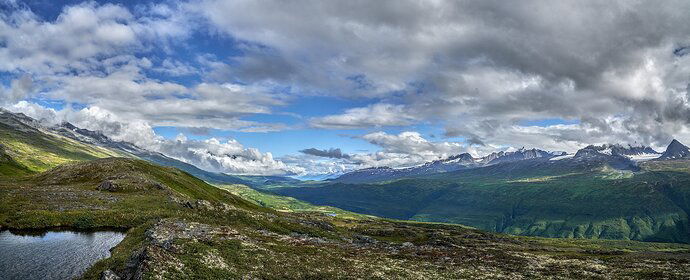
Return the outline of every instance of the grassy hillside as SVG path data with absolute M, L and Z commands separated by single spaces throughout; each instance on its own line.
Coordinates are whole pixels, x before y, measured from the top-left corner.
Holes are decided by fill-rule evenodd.
M 107 227 L 128 228 L 127 237 L 112 250 L 112 256 L 97 263 L 84 275 L 84 279 L 98 279 L 106 269 L 124 278 L 203 279 L 231 279 L 242 278 L 271 279 L 358 279 L 374 277 L 380 279 L 488 279 L 545 278 L 557 276 L 561 278 L 646 278 L 650 277 L 683 278 L 690 275 L 690 245 L 628 242 L 554 240 L 506 236 L 453 225 L 403 222 L 369 218 L 345 219 L 312 212 L 278 212 L 246 201 L 224 190 L 212 186 L 177 169 L 157 166 L 141 160 L 109 158 L 63 165 L 42 173 L 0 181 L 0 226 L 4 229 L 31 229 L 57 227 L 88 229 Z M 293 207 L 294 201 L 258 193 L 261 199 L 277 205 L 285 203 Z
M 261 192 L 240 185 L 215 187 L 179 169 L 159 166 L 142 160 L 110 157 L 120 153 L 78 142 L 17 123 L 0 127 L 0 139 L 5 147 L 0 154 L 0 230 L 65 228 L 88 230 L 103 228 L 127 228 L 127 237 L 113 249 L 111 257 L 97 263 L 86 272 L 84 279 L 100 279 L 104 272 L 114 273 L 123 279 L 365 279 L 472 279 L 561 278 L 651 278 L 683 279 L 690 275 L 690 245 L 609 241 L 583 241 L 516 237 L 490 233 L 457 225 L 397 221 L 371 217 Z M 380 202 L 385 215 L 415 215 L 429 206 L 426 202 L 437 200 L 458 186 L 457 182 L 426 178 L 396 189 L 401 196 L 390 196 L 385 184 L 364 187 L 381 187 L 379 196 L 392 198 L 363 205 L 372 209 Z M 242 180 L 267 185 L 269 189 L 295 184 L 289 180 L 267 177 L 241 177 Z M 500 180 L 517 183 L 550 181 L 557 176 L 542 179 L 504 178 Z M 320 190 L 321 183 L 300 183 L 304 186 Z M 368 191 L 357 190 L 360 201 L 366 201 Z M 684 196 L 675 195 L 677 206 L 686 201 Z M 404 205 L 421 205 L 411 212 Z M 353 197 L 345 191 L 341 198 Z M 669 185 L 669 196 L 676 190 Z M 626 175 L 605 178 L 630 178 Z M 685 186 L 685 181 L 678 181 L 676 185 Z M 248 197 L 248 201 L 232 193 Z
M 316 188 L 285 188 L 274 191 L 279 194 L 291 196 L 316 204 L 329 205 L 355 212 L 393 218 L 426 221 L 458 223 L 486 230 L 520 235 L 553 237 L 634 240 L 673 242 L 690 242 L 690 230 L 688 224 L 688 215 L 690 208 L 690 162 L 686 161 L 660 163 L 650 162 L 642 166 L 642 172 L 619 171 L 608 168 L 576 168 L 535 161 L 519 165 L 502 165 L 378 184 L 334 184 Z
M 0 180 L 0 227 L 25 228 L 71 227 L 76 228 L 111 227 L 127 228 L 138 225 L 154 217 L 165 217 L 177 215 L 183 207 L 181 203 L 189 201 L 191 206 L 199 199 L 218 204 L 223 203 L 250 209 L 259 208 L 252 204 L 176 169 L 160 167 L 140 160 L 117 158 L 109 158 L 63 165 L 39 174 L 8 180 Z M 105 181 L 114 186 L 112 190 L 96 190 Z
M 364 215 L 342 210 L 334 207 L 326 206 L 320 206 L 311 204 L 291 197 L 280 196 L 261 191 L 256 190 L 244 185 L 235 184 L 237 185 L 216 185 L 216 186 L 242 198 L 261 206 L 284 212 L 313 212 L 336 217 L 354 219 L 371 218 L 371 216 Z
M 0 143 L 0 177 L 9 177 L 22 176 L 27 175 L 33 173 L 28 168 L 17 162 L 12 158 L 5 152 L 5 147 Z
M 64 163 L 88 160 L 99 158 L 118 156 L 127 156 L 126 154 L 91 145 L 81 143 L 72 139 L 57 135 L 44 132 L 28 127 L 22 129 L 18 129 L 5 123 L 0 122 L 0 141 L 5 147 L 5 152 L 17 162 L 33 172 L 38 172 L 43 171 Z

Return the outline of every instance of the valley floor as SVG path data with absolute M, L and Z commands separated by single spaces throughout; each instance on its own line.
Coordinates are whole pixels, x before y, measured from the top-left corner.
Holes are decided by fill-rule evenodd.
M 368 217 L 340 218 L 317 212 L 285 213 L 262 207 L 206 183 L 176 169 L 161 167 L 138 160 L 111 158 L 66 165 L 39 174 L 16 177 L 0 177 L 0 228 L 18 229 L 63 227 L 87 229 L 109 227 L 128 228 L 127 237 L 112 250 L 112 256 L 95 264 L 82 278 L 94 280 L 106 275 L 118 279 L 450 279 L 687 279 L 690 275 L 690 246 L 681 244 L 593 240 L 532 238 L 490 233 L 461 226 L 397 221 Z

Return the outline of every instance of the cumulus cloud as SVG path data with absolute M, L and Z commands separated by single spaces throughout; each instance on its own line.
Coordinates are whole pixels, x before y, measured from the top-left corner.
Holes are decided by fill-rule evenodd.
M 10 110 L 23 113 L 38 120 L 41 120 L 48 125 L 53 125 L 66 121 L 72 123 L 78 127 L 100 132 L 115 140 L 129 142 L 148 150 L 162 153 L 168 156 L 194 165 L 207 171 L 235 174 L 258 175 L 294 175 L 303 174 L 307 172 L 304 168 L 287 164 L 273 158 L 270 152 L 262 153 L 258 149 L 245 147 L 240 143 L 232 138 L 224 141 L 214 138 L 203 140 L 190 140 L 183 134 L 178 135 L 175 139 L 166 139 L 156 134 L 151 125 L 145 121 L 137 120 L 125 120 L 109 111 L 98 107 L 90 107 L 75 111 L 70 109 L 56 110 L 25 101 L 21 101 L 7 108 Z
M 280 161 L 274 160 L 271 153 L 263 153 L 254 148 L 246 148 L 233 138 L 223 142 L 215 138 L 203 140 L 188 140 L 182 133 L 175 139 L 169 140 L 156 135 L 152 128 L 148 123 L 141 121 L 124 121 L 108 111 L 95 107 L 91 107 L 74 112 L 65 112 L 64 119 L 74 123 L 75 125 L 89 129 L 99 131 L 118 140 L 130 142 L 146 149 L 158 152 L 194 165 L 205 170 L 235 174 L 264 175 L 292 175 L 301 173 L 305 170 L 295 167 L 289 166 Z
M 378 103 L 365 107 L 348 109 L 342 114 L 325 116 L 311 119 L 310 123 L 312 127 L 318 128 L 335 129 L 346 129 L 369 128 L 387 126 L 404 126 L 414 123 L 415 118 L 411 117 L 405 110 L 404 105 L 382 104 Z
M 346 159 L 350 158 L 350 155 L 342 152 L 341 149 L 337 148 L 332 148 L 327 150 L 323 150 L 314 148 L 310 148 L 306 149 L 300 150 L 301 153 L 314 156 L 330 158 L 341 159 Z
M 246 148 L 236 140 L 232 139 L 222 142 L 216 138 L 212 138 L 201 141 L 197 140 L 188 140 L 185 136 L 181 134 L 174 140 L 161 140 L 152 147 L 155 150 L 167 155 L 195 165 L 200 168 L 212 171 L 236 174 L 263 175 L 296 175 L 306 173 L 303 168 L 288 165 L 279 160 L 275 160 L 270 152 L 263 153 L 254 148 Z
M 462 142 L 438 141 L 428 141 L 419 132 L 407 131 L 396 134 L 391 134 L 380 131 L 354 137 L 366 141 L 378 147 L 382 150 L 369 153 L 359 153 L 343 154 L 340 149 L 321 150 L 312 148 L 300 151 L 308 156 L 286 156 L 281 159 L 288 163 L 305 168 L 310 175 L 327 174 L 339 174 L 361 168 L 386 166 L 396 168 L 413 166 L 436 160 L 447 158 L 451 156 L 466 152 L 478 157 L 500 149 L 506 149 L 510 147 L 468 145 Z M 331 159 L 333 160 L 319 160 L 309 156 L 314 156 Z
M 309 155 L 287 155 L 280 158 L 279 160 L 290 166 L 293 166 L 304 171 L 297 174 L 299 178 L 308 179 L 315 179 L 317 180 L 331 178 L 340 174 L 361 168 L 361 165 L 348 159 L 340 159 L 320 158 Z
M 397 134 L 390 134 L 383 132 L 374 132 L 358 137 L 372 144 L 379 146 L 382 150 L 372 153 L 367 153 L 353 154 L 350 159 L 365 167 L 376 167 L 380 166 L 397 167 L 402 167 L 418 165 L 427 162 L 447 158 L 451 156 L 466 152 L 476 156 L 484 155 L 489 152 L 497 150 L 502 147 L 494 146 L 475 146 L 460 142 L 439 141 L 435 142 L 425 139 L 420 133 L 411 131 L 407 131 Z
M 36 73 L 52 73 L 69 71 L 71 69 L 88 70 L 88 59 L 96 56 L 116 54 L 119 49 L 136 46 L 138 42 L 134 27 L 128 23 L 132 22 L 134 16 L 127 10 L 120 6 L 108 4 L 100 6 L 90 3 L 67 7 L 53 23 L 42 22 L 36 15 L 29 11 L 21 9 L 9 14 L 4 13 L 0 21 L 0 36 L 4 44 L 0 51 L 0 70 L 7 71 L 21 70 Z
M 17 86 L 13 84 L 10 92 L 10 104 L 24 98 L 18 94 L 27 80 L 42 93 L 34 97 L 101 108 L 128 119 L 145 121 L 153 125 L 169 125 L 194 128 L 232 129 L 246 131 L 271 131 L 285 129 L 285 125 L 274 123 L 260 123 L 242 120 L 247 114 L 270 113 L 271 107 L 285 104 L 283 96 L 271 93 L 270 89 L 257 85 L 242 85 L 234 83 L 201 83 L 191 86 L 183 85 L 175 81 L 162 81 L 149 77 L 148 71 L 160 72 L 173 76 L 181 76 L 196 72 L 197 68 L 173 59 L 166 59 L 156 63 L 141 54 L 148 54 L 151 48 L 167 44 L 172 39 L 185 40 L 194 24 L 192 17 L 182 18 L 179 10 L 183 7 L 159 4 L 144 6 L 134 13 L 123 6 L 110 4 L 99 5 L 93 2 L 65 7 L 54 21 L 45 21 L 27 9 L 19 8 L 1 13 L 0 21 L 0 71 L 22 76 L 16 80 L 24 83 Z
M 5 87 L 0 85 L 0 105 L 6 104 L 13 104 L 19 101 L 28 97 L 34 88 L 32 77 L 26 74 L 20 77 L 20 78 L 12 80 L 9 87 Z
M 660 5 L 650 2 L 611 1 L 606 3 L 587 1 L 583 3 L 530 1 L 511 6 L 499 1 L 466 2 L 410 1 L 357 1 L 318 3 L 306 0 L 298 4 L 279 1 L 229 1 L 207 0 L 197 5 L 197 11 L 205 16 L 223 33 L 268 47 L 274 57 L 266 59 L 264 54 L 251 53 L 236 65 L 252 74 L 244 76 L 246 80 L 271 80 L 322 88 L 330 94 L 374 97 L 405 106 L 404 112 L 418 119 L 445 122 L 448 133 L 471 138 L 476 142 L 492 142 L 489 129 L 477 126 L 481 131 L 465 132 L 456 124 L 492 122 L 499 121 L 501 126 L 513 126 L 522 120 L 550 118 L 579 119 L 587 126 L 598 126 L 613 116 L 622 116 L 629 127 L 638 124 L 631 133 L 642 142 L 665 142 L 678 126 L 688 126 L 687 90 L 690 61 L 685 51 L 690 42 L 690 30 L 684 16 L 690 9 L 689 2 L 673 1 Z M 376 122 L 368 122 L 358 116 L 373 111 L 370 106 L 311 121 L 313 126 L 323 128 L 344 128 L 409 124 L 415 120 L 383 118 Z M 367 86 L 344 86 L 355 76 L 365 78 Z M 280 68 L 259 67 L 259 61 L 280 61 Z M 400 107 L 388 107 L 390 111 L 401 113 Z
M 81 111 L 55 111 L 16 101 L 32 98 L 106 111 L 139 126 L 177 126 L 190 131 L 229 130 L 260 132 L 288 129 L 286 124 L 247 120 L 250 115 L 276 113 L 276 109 L 306 95 L 323 95 L 355 99 L 371 104 L 304 119 L 312 129 L 364 129 L 433 124 L 445 128 L 445 136 L 465 138 L 464 142 L 430 142 L 418 135 L 369 135 L 361 138 L 382 148 L 377 154 L 353 155 L 347 160 L 370 164 L 406 165 L 465 150 L 478 152 L 508 145 L 571 151 L 586 144 L 598 142 L 633 142 L 662 146 L 674 137 L 690 143 L 690 79 L 690 25 L 686 24 L 690 1 L 647 2 L 613 1 L 555 2 L 525 1 L 513 6 L 500 1 L 314 1 L 244 1 L 201 0 L 139 5 L 135 8 L 90 2 L 65 7 L 55 19 L 43 19 L 18 2 L 4 6 L 0 16 L 0 71 L 4 80 L 0 90 L 0 104 L 18 106 L 37 115 L 66 114 L 77 120 Z M 175 55 L 175 50 L 184 49 L 200 33 L 233 41 L 233 53 L 201 54 L 193 58 Z M 574 120 L 578 123 L 542 127 L 522 125 L 526 121 L 545 119 Z M 128 130 L 115 126 L 102 128 L 111 131 Z M 198 82 L 187 82 L 189 77 L 198 77 Z M 168 55 L 151 55 L 158 50 Z

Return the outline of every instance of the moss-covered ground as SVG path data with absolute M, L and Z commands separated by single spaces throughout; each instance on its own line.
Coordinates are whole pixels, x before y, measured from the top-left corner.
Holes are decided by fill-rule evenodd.
M 127 237 L 112 250 L 112 256 L 97 263 L 83 277 L 96 280 L 104 270 L 110 270 L 125 278 L 162 279 L 233 279 L 237 278 L 276 279 L 453 279 L 473 278 L 486 279 L 584 278 L 595 279 L 664 277 L 668 279 L 682 279 L 690 276 L 689 245 L 674 244 L 513 237 L 454 225 L 398 221 L 360 216 L 356 218 L 327 215 L 328 211 L 308 211 L 308 205 L 298 211 L 276 211 L 243 199 L 227 191 L 207 184 L 177 169 L 160 167 L 140 160 L 120 158 L 108 158 L 64 165 L 43 172 L 0 181 L 0 227 L 12 229 L 31 229 L 61 227 L 91 229 L 108 227 L 128 229 Z M 300 202 L 286 202 L 281 198 L 272 197 L 275 204 Z M 99 188 L 104 181 L 110 182 L 107 188 Z

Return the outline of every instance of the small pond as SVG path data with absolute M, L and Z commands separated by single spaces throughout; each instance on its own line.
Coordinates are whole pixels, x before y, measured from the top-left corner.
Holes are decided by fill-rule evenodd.
M 0 279 L 8 280 L 21 279 L 70 279 L 80 276 L 92 265 L 99 260 L 110 256 L 110 249 L 123 240 L 125 234 L 121 232 L 109 231 L 87 232 L 60 231 L 36 232 L 26 232 L 16 233 L 8 231 L 0 231 Z

